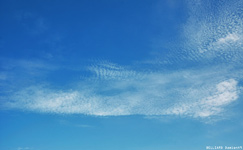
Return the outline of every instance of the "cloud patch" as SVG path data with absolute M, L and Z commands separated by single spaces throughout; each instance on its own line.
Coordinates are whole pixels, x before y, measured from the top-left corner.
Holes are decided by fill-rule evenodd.
M 210 70 L 210 74 L 204 70 L 196 71 L 187 70 L 187 71 L 165 73 L 165 72 L 144 73 L 142 78 L 129 76 L 127 80 L 116 78 L 112 76 L 108 76 L 99 81 L 95 80 L 88 80 L 84 82 L 80 82 L 78 86 L 72 90 L 59 90 L 53 89 L 47 86 L 33 86 L 20 90 L 11 96 L 11 101 L 5 102 L 5 107 L 13 109 L 19 109 L 46 113 L 69 114 L 79 114 L 99 116 L 141 115 L 175 115 L 186 116 L 194 118 L 203 118 L 212 116 L 216 116 L 223 112 L 225 107 L 237 100 L 239 96 L 239 88 L 237 85 L 237 79 L 227 79 L 218 75 L 223 72 Z M 114 74 L 116 74 L 118 70 L 114 70 Z M 135 74 L 142 74 L 141 72 Z M 112 81 L 107 78 L 110 77 Z
M 223 81 L 216 85 L 215 89 L 212 89 L 213 93 L 202 99 L 201 100 L 190 103 L 188 103 L 176 104 L 176 106 L 168 109 L 169 114 L 175 114 L 180 115 L 182 114 L 191 115 L 194 117 L 199 117 L 203 118 L 218 114 L 222 112 L 224 107 L 228 105 L 234 101 L 237 100 L 239 92 L 237 88 L 237 83 L 238 82 L 233 79 L 228 79 L 230 80 Z
M 184 24 L 181 25 L 179 39 L 178 37 L 172 41 L 170 45 L 164 46 L 171 51 L 166 55 L 160 56 L 155 62 L 164 65 L 181 65 L 182 62 L 189 65 L 192 63 L 197 63 L 205 65 L 215 65 L 224 63 L 234 65 L 241 65 L 243 58 L 243 53 L 242 49 L 243 45 L 243 26 L 242 13 L 243 2 L 239 0 L 231 1 L 227 1 L 223 0 L 219 2 L 220 1 L 200 0 L 196 0 L 192 1 L 187 1 L 188 17 Z M 153 61 L 149 61 L 147 62 L 154 63 Z

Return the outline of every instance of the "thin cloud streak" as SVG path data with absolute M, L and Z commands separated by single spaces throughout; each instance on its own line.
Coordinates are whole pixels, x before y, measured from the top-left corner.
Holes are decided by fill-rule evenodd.
M 17 150 L 31 150 L 33 148 L 25 147 L 18 147 Z

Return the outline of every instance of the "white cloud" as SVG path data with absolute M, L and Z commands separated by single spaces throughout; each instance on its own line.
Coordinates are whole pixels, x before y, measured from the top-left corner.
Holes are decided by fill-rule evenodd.
M 100 116 L 138 115 L 153 116 L 171 115 L 198 118 L 209 118 L 213 116 L 220 116 L 222 113 L 227 112 L 227 108 L 240 98 L 238 81 L 242 79 L 242 62 L 243 58 L 242 47 L 243 40 L 242 36 L 243 31 L 242 20 L 238 15 L 238 2 L 224 10 L 226 4 L 223 4 L 215 9 L 215 16 L 208 8 L 210 5 L 209 1 L 197 1 L 197 3 L 190 3 L 190 15 L 187 22 L 183 27 L 182 37 L 183 41 L 177 42 L 183 45 L 166 55 L 163 60 L 156 61 L 152 60 L 153 65 L 148 66 L 149 72 L 138 71 L 134 66 L 125 67 L 106 61 L 99 62 L 88 67 L 88 70 L 93 73 L 93 76 L 89 77 L 73 86 L 71 90 L 67 89 L 63 90 L 54 89 L 48 86 L 31 86 L 30 84 L 28 88 L 19 88 L 19 90 L 12 93 L 4 102 L 3 106 L 10 109 L 19 109 L 47 113 L 70 114 L 80 114 Z M 12 65 L 6 65 L 4 69 L 19 68 L 29 72 L 39 70 L 45 71 L 55 70 L 55 68 L 46 68 L 48 65 L 38 62 L 20 61 L 17 63 L 12 63 Z M 192 62 L 201 63 L 198 68 L 188 67 L 190 69 L 181 68 L 177 70 L 176 64 L 184 64 L 190 66 Z M 158 65 L 159 62 L 175 65 L 171 68 L 165 65 L 162 72 Z M 29 77 L 28 73 L 25 75 Z
M 242 1 L 237 0 L 232 3 L 231 1 L 213 2 L 209 0 L 200 0 L 194 1 L 187 1 L 188 7 L 188 18 L 181 28 L 180 33 L 181 38 L 171 41 L 173 44 L 168 45 L 167 49 L 170 49 L 170 52 L 166 55 L 161 56 L 156 62 L 162 64 L 180 64 L 184 61 L 189 62 L 194 62 L 206 64 L 225 63 L 242 64 L 243 57 L 243 53 L 242 49 L 243 45 L 243 29 L 242 12 L 241 8 L 243 5 Z M 214 6 L 214 3 L 217 3 L 217 6 Z
M 88 80 L 73 88 L 75 90 L 69 90 L 63 91 L 50 88 L 46 86 L 32 86 L 14 93 L 11 97 L 11 101 L 7 101 L 4 105 L 8 108 L 13 108 L 47 113 L 70 114 L 80 114 L 100 116 L 138 115 L 137 114 L 148 116 L 153 115 L 174 115 L 187 116 L 195 118 L 203 118 L 212 116 L 216 116 L 222 112 L 226 106 L 238 99 L 238 92 L 237 81 L 234 79 L 226 79 L 218 74 L 223 74 L 223 71 L 214 69 L 208 70 L 203 69 L 198 71 L 189 70 L 170 72 L 165 72 L 135 73 L 136 74 L 143 74 L 142 77 L 127 76 L 125 80 L 118 77 L 108 76 L 97 81 L 98 80 Z M 121 72 L 126 72 L 126 70 L 122 68 Z M 114 74 L 116 74 L 118 70 L 114 70 Z
M 172 108 L 168 109 L 168 114 L 185 115 L 190 115 L 194 117 L 202 117 L 200 118 L 208 117 L 214 115 L 216 115 L 222 112 L 224 107 L 225 106 L 229 104 L 238 99 L 238 96 L 237 83 L 238 82 L 233 79 L 228 79 L 230 80 L 223 81 L 216 85 L 215 89 L 209 89 L 213 91 L 212 94 L 211 94 L 204 98 L 200 100 L 194 102 L 186 103 L 182 103 L 176 104 L 176 106 Z
M 125 69 L 125 68 L 113 63 L 107 62 L 101 62 L 101 63 L 91 66 L 88 69 L 93 72 L 95 73 L 95 77 L 98 79 L 110 80 L 115 79 L 120 79 L 118 80 L 124 79 L 128 79 L 132 77 L 134 77 L 138 75 L 135 71 Z
M 218 43 L 220 44 L 224 44 L 228 42 L 235 42 L 241 39 L 240 38 L 237 34 L 228 34 L 226 37 L 218 39 Z

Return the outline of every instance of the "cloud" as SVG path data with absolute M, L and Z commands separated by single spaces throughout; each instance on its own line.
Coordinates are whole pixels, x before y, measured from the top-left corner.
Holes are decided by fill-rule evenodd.
M 194 2 L 189 2 L 190 16 L 187 22 L 184 26 L 182 37 L 185 38 L 184 45 L 185 51 L 190 59 L 197 61 L 210 61 L 213 59 L 217 58 L 223 62 L 227 62 L 231 61 L 235 59 L 242 59 L 243 54 L 241 50 L 243 42 L 243 35 L 242 37 L 243 29 L 243 25 L 241 13 L 239 8 L 242 6 L 242 1 L 236 1 L 233 3 L 225 1 L 222 1 L 222 3 L 218 3 L 214 8 L 214 2 L 210 1 L 200 1 L 199 5 L 193 5 Z
M 237 100 L 239 96 L 239 88 L 237 85 L 237 80 L 232 78 L 228 79 L 219 75 L 223 73 L 223 71 L 214 69 L 208 70 L 203 69 L 195 71 L 193 70 L 188 70 L 168 72 L 141 72 L 131 71 L 137 74 L 143 74 L 143 76 L 126 76 L 126 80 L 121 78 L 103 74 L 104 78 L 99 78 L 99 80 L 89 80 L 78 83 L 78 86 L 72 88 L 74 90 L 61 90 L 53 89 L 47 86 L 32 86 L 18 91 L 10 97 L 11 101 L 5 102 L 5 107 L 12 109 L 19 109 L 46 113 L 69 114 L 79 114 L 99 116 L 141 115 L 149 116 L 152 115 L 177 115 L 195 118 L 202 118 L 219 115 L 227 106 Z M 121 69 L 121 74 L 128 71 L 117 65 L 116 67 L 109 70 L 111 73 L 113 69 L 115 71 L 111 74 L 117 75 L 117 70 Z M 103 65 L 100 69 L 104 69 Z
M 134 71 L 125 69 L 125 68 L 113 63 L 109 62 L 100 62 L 100 63 L 93 65 L 87 68 L 92 72 L 95 73 L 95 77 L 102 80 L 103 79 L 105 80 L 110 79 L 108 80 L 117 79 L 119 80 L 124 79 L 129 79 L 130 77 L 134 77 L 139 75 Z
M 243 5 L 242 1 L 238 0 L 233 1 L 223 1 L 225 0 L 219 2 L 207 0 L 197 0 L 193 1 L 187 1 L 188 19 L 181 25 L 179 39 L 177 36 L 169 45 L 164 47 L 171 50 L 167 55 L 163 55 L 159 57 L 153 61 L 148 61 L 148 63 L 152 63 L 166 65 L 178 65 L 185 64 L 189 65 L 193 63 L 208 64 L 213 65 L 221 63 L 225 63 L 233 65 L 238 65 L 242 64 L 243 57 L 243 53 L 242 49 L 243 45 L 243 30 L 242 11 L 241 9 Z
M 30 72 L 34 70 L 56 70 L 57 68 L 57 66 L 48 63 L 41 60 L 36 59 L 36 60 L 17 59 L 1 58 L 0 59 L 1 64 L 0 68 L 6 70 L 21 69 Z
M 34 83 L 42 81 L 48 74 L 57 70 L 61 67 L 58 66 L 50 63 L 49 62 L 37 59 L 33 60 L 19 59 L 4 58 L 0 58 L 0 87 L 2 87 L 1 92 L 2 93 L 8 91 L 12 93 L 14 91 L 18 89 L 23 87 L 30 86 L 30 84 L 34 84 Z
M 191 115 L 194 117 L 200 117 L 202 118 L 207 117 L 221 113 L 223 110 L 223 106 L 226 106 L 234 101 L 238 99 L 238 96 L 237 83 L 234 79 L 230 79 L 219 83 L 215 88 L 216 89 L 212 89 L 213 93 L 206 97 L 198 101 L 191 103 L 186 103 L 178 104 L 173 108 L 169 109 L 168 112 L 170 114 L 184 114 Z
M 228 34 L 226 37 L 222 38 L 221 37 L 218 41 L 219 44 L 224 44 L 228 42 L 235 42 L 239 40 L 240 40 L 239 36 L 235 34 Z
M 98 116 L 144 115 L 145 116 L 178 116 L 205 119 L 216 117 L 220 118 L 226 112 L 228 112 L 231 105 L 240 100 L 241 84 L 243 71 L 242 66 L 243 54 L 242 49 L 243 37 L 243 24 L 238 9 L 242 2 L 238 1 L 230 6 L 225 2 L 221 2 L 217 8 L 212 8 L 213 4 L 209 1 L 195 1 L 188 3 L 189 13 L 188 19 L 182 27 L 181 38 L 178 43 L 178 47 L 170 51 L 164 56 L 158 60 L 149 60 L 154 63 L 139 66 L 132 64 L 128 66 L 123 66 L 107 61 L 100 61 L 86 67 L 87 72 L 92 74 L 81 81 L 75 81 L 70 88 L 57 89 L 47 83 L 43 85 L 41 81 L 24 87 L 18 86 L 16 89 L 1 100 L 1 107 L 9 109 L 17 109 L 45 113 L 68 114 L 78 114 Z M 37 72 L 41 69 L 40 73 L 55 71 L 55 67 L 53 68 L 48 64 L 36 61 L 27 61 L 23 60 L 16 63 L 5 63 L 4 67 L 7 71 L 13 69 L 15 74 L 19 72 L 28 72 L 23 74 L 28 78 L 32 76 L 31 72 Z

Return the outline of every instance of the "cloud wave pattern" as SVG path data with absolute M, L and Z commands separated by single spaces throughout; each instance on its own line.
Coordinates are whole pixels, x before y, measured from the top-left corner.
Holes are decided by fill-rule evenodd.
M 16 93 L 10 98 L 13 100 L 6 103 L 7 107 L 40 112 L 68 114 L 81 114 L 103 116 L 134 115 L 175 115 L 188 116 L 196 118 L 202 118 L 218 114 L 223 111 L 224 107 L 238 99 L 239 93 L 239 89 L 237 86 L 237 82 L 235 79 L 211 78 L 218 75 L 217 71 L 211 74 L 203 73 L 204 72 L 182 71 L 184 72 L 160 73 L 148 73 L 142 78 L 135 78 L 135 76 L 127 80 L 114 80 L 113 77 L 109 80 L 103 80 L 99 82 L 86 81 L 85 83 L 79 83 L 86 88 L 66 91 L 52 89 L 46 86 L 31 86 Z M 206 78 L 209 83 L 204 83 Z M 107 79 L 110 75 L 108 77 L 101 77 Z M 102 75 L 106 76 L 107 74 Z
M 179 48 L 170 52 L 160 60 L 144 68 L 150 71 L 143 71 L 136 69 L 132 69 L 138 67 L 133 65 L 127 67 L 105 61 L 94 64 L 87 67 L 87 72 L 91 72 L 93 75 L 82 81 L 75 83 L 72 89 L 67 89 L 59 90 L 47 85 L 31 85 L 20 88 L 7 96 L 1 102 L 1 107 L 12 109 L 19 109 L 46 113 L 69 114 L 80 114 L 100 116 L 141 115 L 170 115 L 183 116 L 195 118 L 208 118 L 214 116 L 219 116 L 224 112 L 226 112 L 228 107 L 236 101 L 240 99 L 242 75 L 243 41 L 242 1 L 236 1 L 232 5 L 228 5 L 227 1 L 220 2 L 216 8 L 210 1 L 194 1 L 188 3 L 189 13 L 189 17 L 186 23 L 182 27 L 181 37 L 184 39 L 179 42 Z M 189 67 L 177 69 L 158 69 L 161 63 L 168 68 L 170 65 L 198 63 L 206 64 L 199 67 Z M 21 67 L 26 69 L 26 64 L 33 72 L 44 66 L 41 65 L 37 66 L 29 63 L 22 63 Z M 5 73 L 0 75 L 2 82 L 6 80 L 5 74 L 9 74 L 7 70 Z M 51 72 L 53 68 L 44 68 L 45 72 Z M 27 74 L 27 76 L 32 76 L 32 74 Z M 60 67 L 56 67 L 54 70 Z

